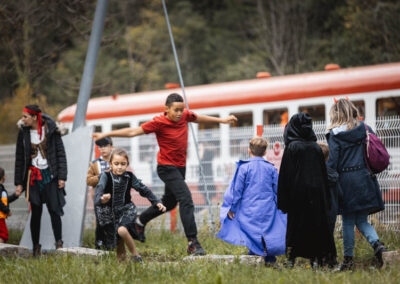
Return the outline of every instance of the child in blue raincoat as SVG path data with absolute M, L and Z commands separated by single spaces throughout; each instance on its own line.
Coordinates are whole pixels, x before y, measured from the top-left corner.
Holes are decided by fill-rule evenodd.
M 287 220 L 286 215 L 277 209 L 277 191 L 278 173 L 274 166 L 263 158 L 266 152 L 267 144 L 266 139 L 259 137 L 255 137 L 250 140 L 249 151 L 251 158 L 246 161 L 239 161 L 237 164 L 237 169 L 230 185 L 224 195 L 224 202 L 220 210 L 220 214 L 221 228 L 217 237 L 232 244 L 246 246 L 249 250 L 249 254 L 263 255 L 266 263 L 274 263 L 277 255 L 281 255 L 285 253 L 285 241 Z

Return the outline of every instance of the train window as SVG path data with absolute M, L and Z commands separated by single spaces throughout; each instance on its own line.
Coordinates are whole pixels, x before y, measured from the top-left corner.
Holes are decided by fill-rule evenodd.
M 352 101 L 352 102 L 357 108 L 359 112 L 360 117 L 363 119 L 365 118 L 365 102 L 362 100 L 358 100 L 360 101 Z
M 317 121 L 325 121 L 325 105 L 321 104 L 320 105 L 316 105 L 300 106 L 299 108 L 299 112 L 304 112 L 309 114 L 312 118 L 314 122 Z
M 112 126 L 112 130 L 116 130 L 124 128 L 126 128 L 130 127 L 130 124 L 128 123 L 122 123 L 118 124 L 113 124 Z
M 198 124 L 198 128 L 199 130 L 212 129 L 219 128 L 219 123 L 215 122 L 210 122 L 206 123 L 203 122 L 199 123 Z M 215 114 L 210 114 L 209 116 L 218 117 L 220 116 Z
M 233 124 L 231 124 L 231 127 L 243 127 L 252 126 L 253 124 L 253 117 L 252 112 L 242 112 L 238 113 L 231 113 L 231 115 L 233 115 L 237 117 L 238 121 Z
M 94 128 L 94 132 L 102 132 L 102 126 L 100 125 L 95 125 Z
M 287 124 L 288 120 L 288 109 L 286 108 L 283 108 L 279 109 L 263 110 L 263 124 L 266 125 L 274 125 L 278 124 L 284 126 Z
M 390 98 L 386 98 L 378 99 L 376 103 L 376 113 L 377 117 L 394 116 L 400 116 L 400 97 L 388 97 Z

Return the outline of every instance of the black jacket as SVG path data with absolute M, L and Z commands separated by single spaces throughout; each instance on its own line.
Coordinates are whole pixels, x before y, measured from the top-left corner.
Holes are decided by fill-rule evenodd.
M 1 197 L 3 192 L 5 192 L 7 196 L 8 202 L 8 203 L 6 206 L 0 199 L 0 211 L 1 211 L 6 214 L 10 213 L 9 204 L 12 202 L 18 199 L 18 197 L 15 193 L 9 196 L 8 197 L 8 193 L 4 187 L 3 184 L 0 184 L 0 197 Z
M 128 180 L 127 185 L 128 185 L 125 192 L 125 204 L 132 203 L 131 198 L 130 189 L 133 188 L 138 191 L 141 196 L 147 198 L 151 203 L 154 207 L 157 203 L 161 203 L 161 202 L 146 185 L 143 184 L 133 173 L 126 171 L 121 177 Z M 95 189 L 95 193 L 94 204 L 97 205 L 101 205 L 101 195 L 108 193 L 113 194 L 113 190 L 112 179 L 110 171 L 106 171 L 100 175 L 100 180 Z M 113 195 L 110 200 L 107 204 L 111 206 Z
M 54 121 L 47 114 L 42 114 L 43 121 L 46 129 L 45 133 L 47 138 L 47 154 L 46 156 L 51 176 L 52 179 L 63 180 L 67 180 L 67 161 L 64 146 L 59 132 Z M 18 135 L 16 149 L 15 174 L 14 181 L 15 185 L 23 185 L 24 191 L 26 187 L 28 169 L 31 164 L 31 154 L 30 127 L 21 126 Z

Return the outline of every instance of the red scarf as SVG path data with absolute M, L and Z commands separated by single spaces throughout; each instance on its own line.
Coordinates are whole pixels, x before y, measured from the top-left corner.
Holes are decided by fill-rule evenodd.
M 35 168 L 37 167 L 30 166 L 29 169 L 31 170 L 30 185 L 31 186 L 33 186 L 35 180 L 39 181 L 43 180 L 40 170 L 41 169 Z
M 38 119 L 37 128 L 38 128 L 37 130 L 39 135 L 39 139 L 41 140 L 42 134 L 42 116 L 41 112 L 37 112 L 27 108 L 25 108 L 24 107 L 23 112 L 26 112 L 30 114 L 36 115 Z

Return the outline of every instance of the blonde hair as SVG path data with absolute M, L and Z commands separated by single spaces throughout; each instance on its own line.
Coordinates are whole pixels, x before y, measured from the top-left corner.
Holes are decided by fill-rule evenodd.
M 358 117 L 359 119 L 359 111 L 353 103 L 347 99 L 339 99 L 331 108 L 329 113 L 330 117 L 330 124 L 327 129 L 329 130 L 338 126 L 347 125 L 347 129 L 352 129 L 359 124 Z
M 252 138 L 249 143 L 249 148 L 251 152 L 254 156 L 257 156 L 262 157 L 265 153 L 268 145 L 268 141 L 265 138 L 256 136 L 258 137 L 256 137 Z
M 321 142 L 316 143 L 319 145 L 323 153 L 325 159 L 326 161 L 329 157 L 329 147 L 327 143 Z

